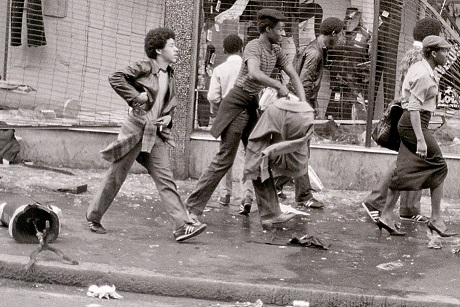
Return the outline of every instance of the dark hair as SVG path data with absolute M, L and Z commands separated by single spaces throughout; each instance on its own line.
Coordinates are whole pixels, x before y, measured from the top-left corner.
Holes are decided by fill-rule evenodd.
M 162 27 L 164 28 L 158 28 L 150 30 L 147 34 L 144 41 L 144 50 L 148 58 L 156 59 L 157 55 L 156 49 L 163 49 L 169 39 L 175 39 L 175 33 L 171 29 Z
M 339 19 L 335 17 L 328 17 L 321 22 L 320 29 L 320 34 L 327 35 L 337 34 L 343 30 L 345 26 L 342 20 Z
M 266 28 L 268 27 L 271 29 L 275 28 L 276 26 L 279 22 L 277 19 L 268 17 L 264 17 L 264 18 L 259 19 L 258 24 L 259 33 L 261 33 L 261 34 L 266 32 Z
M 235 34 L 231 34 L 224 38 L 223 45 L 224 51 L 230 54 L 234 54 L 240 51 L 243 46 L 243 42 L 241 38 L 237 35 Z
M 423 41 L 424 38 L 430 35 L 439 35 L 442 29 L 442 27 L 441 22 L 436 19 L 432 18 L 424 18 L 422 19 L 417 21 L 415 26 L 413 30 L 413 36 L 414 40 L 419 41 Z
M 423 47 L 423 54 L 424 58 L 429 58 L 431 54 L 432 51 L 440 51 L 438 50 L 442 49 L 437 46 L 430 46 L 428 47 Z

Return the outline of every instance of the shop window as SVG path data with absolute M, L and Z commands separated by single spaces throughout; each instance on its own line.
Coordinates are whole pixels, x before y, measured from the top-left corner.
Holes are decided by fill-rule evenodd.
M 259 36 L 257 28 L 257 11 L 263 8 L 274 8 L 282 11 L 288 19 L 285 23 L 286 36 L 283 40 L 282 47 L 288 57 L 295 63 L 297 52 L 318 36 L 321 22 L 324 18 L 333 16 L 342 19 L 346 23 L 345 35 L 337 47 L 329 51 L 326 68 L 324 73 L 320 92 L 318 96 L 318 103 L 320 107 L 318 119 L 353 120 L 366 120 L 366 99 L 370 68 L 369 47 L 373 14 L 368 12 L 373 5 L 373 1 L 346 1 L 320 0 L 310 1 L 288 0 L 283 1 L 275 0 L 202 0 L 201 30 L 195 101 L 195 130 L 209 130 L 212 124 L 210 105 L 206 98 L 210 79 L 214 68 L 221 63 L 226 60 L 222 44 L 224 38 L 230 34 L 238 34 L 243 40 L 244 44 Z M 276 75 L 284 83 L 290 82 L 285 74 Z
M 374 14 L 374 0 L 368 0 L 242 0 L 202 0 L 201 23 L 196 88 L 194 130 L 209 130 L 212 124 L 210 105 L 206 98 L 210 79 L 214 68 L 227 59 L 221 43 L 228 34 L 238 34 L 243 40 L 244 44 L 260 35 L 257 30 L 257 11 L 263 8 L 274 8 L 282 11 L 288 19 L 285 23 L 286 35 L 281 45 L 287 56 L 296 64 L 296 54 L 319 35 L 319 28 L 321 21 L 328 17 L 337 17 L 345 22 L 344 35 L 336 46 L 327 52 L 326 62 L 318 98 L 319 111 L 314 129 L 319 133 L 332 130 L 325 124 L 335 123 L 332 135 L 328 135 L 328 141 L 365 145 L 365 135 L 370 137 L 370 133 L 365 131 L 368 121 L 378 121 L 386 107 L 392 100 L 399 99 L 401 80 L 401 69 L 400 64 L 405 52 L 412 48 L 413 41 L 412 32 L 417 20 L 427 17 L 436 18 L 444 22 L 443 35 L 456 45 L 450 67 L 452 67 L 441 82 L 441 87 L 447 89 L 440 98 L 441 102 L 450 100 L 460 87 L 459 83 L 452 80 L 460 80 L 459 66 L 457 58 L 460 17 L 459 1 L 454 1 L 442 9 L 442 0 L 381 0 L 378 9 L 378 20 Z M 371 37 L 375 26 L 378 30 L 378 39 L 374 42 Z M 275 76 L 285 83 L 290 82 L 282 73 Z M 354 135 L 345 135 L 349 132 Z

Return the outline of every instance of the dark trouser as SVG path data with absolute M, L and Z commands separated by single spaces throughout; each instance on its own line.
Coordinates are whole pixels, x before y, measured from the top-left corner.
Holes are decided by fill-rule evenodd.
M 179 195 L 177 192 L 177 188 L 173 180 L 173 174 L 170 167 L 168 145 L 159 138 L 157 138 L 154 146 L 150 154 L 144 156 L 145 158 L 139 163 L 147 169 L 149 174 L 153 179 L 157 188 L 162 204 L 175 222 L 175 230 L 186 224 L 191 222 L 188 212 Z M 87 220 L 100 222 L 103 216 L 108 209 L 120 189 L 126 178 L 131 167 L 138 156 L 141 150 L 142 143 L 140 142 L 123 157 L 111 164 L 105 179 L 89 206 L 87 210 Z
M 41 46 L 46 45 L 45 31 L 44 27 L 41 0 L 27 0 L 27 46 Z M 22 29 L 22 22 L 25 0 L 12 0 L 11 15 L 11 46 L 20 46 L 22 43 L 21 37 Z
M 259 212 L 261 219 L 265 219 L 277 216 L 277 215 L 281 214 L 281 211 L 276 191 L 272 174 L 270 172 L 270 177 L 263 182 L 262 183 L 260 177 L 256 180 L 252 180 L 253 185 Z
M 305 175 L 294 178 L 295 194 L 295 202 L 305 202 L 314 197 L 312 193 L 314 190 L 311 185 L 308 173 L 308 171 Z M 284 185 L 289 182 L 293 178 L 286 176 L 279 175 L 274 177 L 274 181 L 275 185 L 277 191 L 281 191 Z
M 394 162 L 378 183 L 376 187 L 372 190 L 370 195 L 363 201 L 368 204 L 377 210 L 382 211 L 385 205 L 387 197 L 388 190 L 390 185 L 391 179 L 393 173 L 396 168 L 396 162 Z M 421 207 L 420 200 L 421 202 L 422 191 L 421 190 L 417 191 L 401 191 L 400 198 L 400 215 L 404 216 L 408 216 L 417 215 L 421 213 Z
M 240 140 L 246 137 L 246 141 L 243 139 L 243 144 L 247 145 L 247 137 L 244 136 L 249 127 L 253 127 L 254 123 L 250 121 L 250 117 L 247 111 L 242 111 L 229 125 L 224 131 L 221 136 L 220 149 L 207 168 L 200 177 L 194 190 L 186 200 L 186 204 L 190 212 L 198 216 L 202 215 L 207 203 L 218 186 L 221 180 L 233 164 L 237 153 Z M 267 182 L 260 184 L 253 182 L 260 216 L 263 217 L 277 215 L 279 212 L 279 206 L 276 202 L 277 207 L 273 207 L 273 203 L 265 201 L 265 196 L 261 195 L 270 193 Z M 273 192 L 276 196 L 276 192 L 273 186 Z

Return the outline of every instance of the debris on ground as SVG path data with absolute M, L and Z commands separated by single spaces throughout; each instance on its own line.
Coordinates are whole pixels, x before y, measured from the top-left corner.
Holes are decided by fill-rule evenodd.
M 263 303 L 260 299 L 256 299 L 258 300 L 254 303 L 248 302 L 239 302 L 227 304 L 221 304 L 219 303 L 208 307 L 263 307 Z
M 399 261 L 398 262 L 394 262 L 384 263 L 377 265 L 377 268 L 389 271 L 390 270 L 394 270 L 394 269 L 402 267 L 403 265 L 404 264 Z
M 106 285 L 102 286 L 92 285 L 88 287 L 87 296 L 94 297 L 101 299 L 105 298 L 106 299 L 111 299 L 109 298 L 118 299 L 122 299 L 123 297 L 116 292 L 116 289 L 114 285 L 110 286 Z
M 442 247 L 441 239 L 439 235 L 438 234 L 434 234 L 427 230 L 427 236 L 429 240 L 428 244 L 428 248 L 433 249 L 441 249 Z

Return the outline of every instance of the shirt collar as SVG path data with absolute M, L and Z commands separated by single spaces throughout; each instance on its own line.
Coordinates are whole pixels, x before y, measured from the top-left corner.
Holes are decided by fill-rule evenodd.
M 166 70 L 165 70 L 161 68 L 160 67 L 155 59 L 150 59 L 152 69 L 152 73 L 154 74 L 158 74 L 160 71 L 173 73 L 174 72 L 173 68 L 169 65 L 168 66 Z
M 423 46 L 422 42 L 418 41 L 414 41 L 413 43 L 413 47 L 422 48 L 423 48 Z
M 426 59 L 424 59 L 421 61 L 423 65 L 429 72 L 431 77 L 435 78 L 435 73 Z
M 227 61 L 232 62 L 238 61 L 242 59 L 241 58 L 239 55 L 234 54 L 229 56 L 228 55 Z

